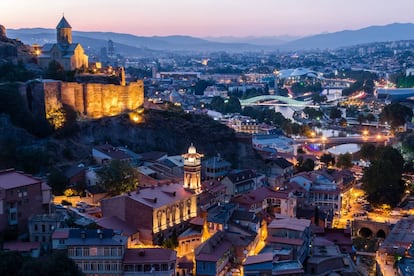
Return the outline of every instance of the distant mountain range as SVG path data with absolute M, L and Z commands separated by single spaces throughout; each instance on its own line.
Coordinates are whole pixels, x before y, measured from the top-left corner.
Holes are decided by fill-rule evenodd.
M 273 37 L 247 37 L 243 38 L 233 37 L 217 37 L 199 38 L 188 36 L 155 36 L 151 37 L 139 36 L 128 34 L 109 32 L 89 32 L 73 31 L 73 40 L 83 45 L 85 49 L 93 49 L 98 50 L 103 47 L 107 47 L 107 41 L 110 39 L 114 42 L 117 52 L 126 56 L 144 56 L 153 54 L 162 51 L 196 51 L 200 52 L 215 51 L 244 51 L 277 50 L 292 51 L 318 49 L 331 49 L 367 43 L 404 40 L 414 40 L 414 24 L 410 23 L 396 23 L 383 26 L 372 26 L 357 30 L 347 30 L 338 32 L 316 35 L 300 38 L 287 36 Z M 11 38 L 17 38 L 27 44 L 32 44 L 36 43 L 40 45 L 47 43 L 54 43 L 56 40 L 56 29 L 32 28 L 34 29 L 7 29 L 7 36 Z

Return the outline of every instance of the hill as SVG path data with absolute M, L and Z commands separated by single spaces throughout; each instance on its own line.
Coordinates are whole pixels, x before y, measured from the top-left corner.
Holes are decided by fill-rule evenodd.
M 182 36 L 178 35 L 170 36 L 156 36 L 148 37 L 121 33 L 107 32 L 93 32 L 73 31 L 73 40 L 82 44 L 85 48 L 89 47 L 97 51 L 101 48 L 106 46 L 109 39 L 113 40 L 117 51 L 123 55 L 130 56 L 146 56 L 159 53 L 159 51 L 189 51 L 194 52 L 225 51 L 234 52 L 268 50 L 294 50 L 331 49 L 367 43 L 404 40 L 410 40 L 414 39 L 414 24 L 410 23 L 395 23 L 382 26 L 372 26 L 356 30 L 347 30 L 331 33 L 314 35 L 302 38 L 296 39 L 287 36 L 275 37 L 256 37 L 234 38 L 230 37 L 216 38 L 213 37 L 205 39 L 188 36 Z M 35 43 L 42 45 L 46 43 L 55 42 L 56 36 L 54 29 L 32 28 L 34 29 L 11 29 L 7 31 L 10 38 L 17 38 L 27 44 L 31 44 Z
M 0 109 L 0 169 L 14 167 L 29 173 L 48 173 L 52 167 L 67 165 L 82 162 L 86 164 L 90 163 L 90 156 L 93 146 L 100 144 L 109 143 L 115 146 L 125 146 L 138 153 L 153 151 L 161 151 L 173 155 L 178 155 L 186 152 L 191 142 L 196 146 L 198 151 L 204 153 L 207 157 L 219 154 L 236 167 L 246 167 L 248 161 L 248 168 L 254 168 L 260 162 L 251 162 L 251 158 L 252 152 L 250 145 L 239 143 L 236 139 L 234 131 L 226 126 L 217 122 L 205 115 L 188 114 L 183 112 L 159 110 L 146 110 L 145 115 L 145 123 L 137 124 L 131 122 L 128 115 L 123 115 L 102 119 L 76 122 L 78 128 L 71 128 L 72 132 L 67 131 L 63 134 L 55 133 L 43 138 L 37 137 L 26 130 L 12 123 L 14 114 L 6 117 Z
M 368 43 L 405 40 L 414 40 L 414 24 L 410 23 L 395 23 L 382 26 L 372 26 L 357 30 L 347 30 L 338 32 L 315 35 L 295 40 L 281 45 L 281 49 L 298 50 L 325 49 L 331 49 Z
M 121 33 L 107 32 L 91 32 L 73 31 L 73 41 L 80 43 L 87 49 L 89 47 L 97 51 L 102 47 L 106 47 L 110 38 L 115 44 L 116 50 L 123 55 L 134 55 L 138 56 L 151 54 L 155 51 L 245 51 L 255 50 L 258 46 L 245 43 L 222 43 L 189 36 L 182 36 L 178 35 L 170 36 L 157 36 L 147 37 Z M 54 29 L 35 28 L 31 29 L 8 29 L 8 37 L 17 38 L 27 44 L 37 44 L 42 45 L 46 43 L 54 43 L 56 40 L 56 32 Z

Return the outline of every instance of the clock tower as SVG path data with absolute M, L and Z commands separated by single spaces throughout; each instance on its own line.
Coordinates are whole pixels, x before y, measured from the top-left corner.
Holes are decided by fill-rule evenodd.
M 204 155 L 197 152 L 195 148 L 192 143 L 189 148 L 187 153 L 182 155 L 184 162 L 184 188 L 190 189 L 197 194 L 201 193 L 201 159 Z

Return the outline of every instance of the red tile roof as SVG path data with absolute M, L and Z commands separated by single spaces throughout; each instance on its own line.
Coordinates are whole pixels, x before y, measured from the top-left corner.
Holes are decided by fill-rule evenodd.
M 287 218 L 283 219 L 276 219 L 271 222 L 268 226 L 269 229 L 288 229 L 298 231 L 305 231 L 306 228 L 311 226 L 310 225 L 311 221 L 307 219 Z
M 253 204 L 262 202 L 264 199 L 271 198 L 287 199 L 289 195 L 288 192 L 284 191 L 276 191 L 268 187 L 261 187 L 248 193 L 237 196 L 233 199 L 233 201 L 242 205 L 251 205 Z
M 129 224 L 119 218 L 115 216 L 111 216 L 113 217 L 105 217 L 100 219 L 96 221 L 97 225 L 104 228 L 122 231 L 122 235 L 130 236 L 138 232 L 138 230 L 133 227 Z
M 202 226 L 204 225 L 204 219 L 200 217 L 197 217 L 193 218 L 190 222 L 190 224 Z
M 57 229 L 53 232 L 52 237 L 52 239 L 67 239 L 69 236 L 69 229 Z
M 302 245 L 304 241 L 302 239 L 286 238 L 282 237 L 278 237 L 268 236 L 267 240 L 266 241 L 270 243 L 276 243 L 287 244 L 291 245 L 300 246 Z
M 8 170 L 6 170 L 0 171 L 0 188 L 7 189 L 11 189 L 24 186 L 36 184 L 41 182 L 40 180 L 35 178 L 16 171 L 12 169 Z
M 264 253 L 252 256 L 248 256 L 243 264 L 243 265 L 247 265 L 261 263 L 266 262 L 273 261 L 273 253 L 271 252 L 267 253 Z
M 109 144 L 105 144 L 103 145 L 99 145 L 94 147 L 94 149 L 103 153 L 113 159 L 118 160 L 122 160 L 131 159 L 131 157 L 123 151 Z
M 126 196 L 134 200 L 153 208 L 158 208 L 172 203 L 178 201 L 191 198 L 193 195 L 193 193 L 187 190 L 180 184 L 174 183 L 176 184 L 168 184 L 160 186 L 153 186 L 149 188 L 140 189 L 139 192 L 133 192 L 128 195 L 121 195 Z
M 195 257 L 196 261 L 206 261 L 215 262 L 222 258 L 225 252 L 229 250 L 233 246 L 230 242 L 225 239 L 225 233 L 221 231 L 217 232 L 209 239 L 196 248 L 195 253 Z

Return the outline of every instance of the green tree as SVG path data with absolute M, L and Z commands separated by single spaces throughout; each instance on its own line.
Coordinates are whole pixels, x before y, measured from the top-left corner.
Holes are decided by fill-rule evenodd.
M 352 161 L 352 154 L 348 153 L 344 153 L 346 154 L 340 154 L 336 163 L 336 166 L 343 169 L 350 168 L 353 166 Z
M 129 192 L 136 189 L 138 184 L 138 174 L 136 170 L 128 163 L 117 160 L 113 160 L 108 164 L 96 171 L 99 181 L 99 185 L 107 192 L 111 195 L 118 195 L 125 192 Z
M 361 146 L 360 153 L 361 158 L 365 160 L 370 160 L 368 161 L 375 159 L 376 155 L 376 146 L 373 144 L 364 144 Z
M 392 128 L 396 128 L 404 124 L 412 119 L 413 115 L 413 111 L 409 108 L 399 103 L 392 103 L 388 105 L 384 107 L 384 108 L 380 114 L 380 121 L 383 122 L 388 122 L 391 126 Z
M 226 103 L 225 104 L 225 113 L 240 113 L 241 111 L 241 105 L 239 99 L 235 97 L 230 97 Z
M 44 78 L 66 81 L 74 81 L 75 71 L 65 71 L 63 66 L 58 62 L 54 60 L 52 60 L 48 65 L 48 66 L 44 73 Z
M 301 157 L 298 161 L 298 166 L 297 168 L 299 172 L 306 171 L 313 171 L 315 166 L 315 163 L 313 159 L 307 158 L 307 159 L 303 161 L 303 160 Z
M 366 117 L 366 119 L 368 122 L 372 122 L 376 121 L 376 117 L 371 113 L 368 113 Z
M 327 97 L 325 95 L 321 95 L 318 93 L 317 93 L 312 96 L 312 100 L 314 104 L 318 103 L 322 103 L 327 101 Z
M 213 110 L 223 113 L 225 112 L 225 103 L 223 99 L 219 96 L 214 96 L 216 97 L 213 97 L 210 103 L 210 108 Z
M 362 124 L 365 120 L 366 120 L 364 114 L 363 113 L 359 113 L 357 117 L 357 121 L 358 121 L 361 126 Z
M 24 276 L 37 275 L 51 276 L 55 275 L 70 276 L 79 276 L 84 275 L 74 261 L 68 257 L 65 253 L 58 252 L 43 256 L 39 258 L 27 258 L 23 264 L 20 270 L 18 275 Z
M 54 169 L 48 176 L 47 181 L 48 185 L 52 188 L 52 191 L 54 195 L 62 195 L 66 188 L 67 188 L 68 182 L 67 178 L 65 176 L 60 170 Z
M 339 124 L 340 126 L 345 128 L 346 126 L 347 128 L 347 120 L 345 118 L 341 118 L 339 121 Z
M 303 110 L 303 111 L 308 117 L 308 118 L 313 120 L 315 119 L 322 118 L 323 114 L 323 112 L 314 108 L 306 107 Z
M 401 176 L 403 171 L 404 161 L 400 153 L 395 149 L 389 146 L 384 147 L 378 147 L 376 158 L 372 160 L 370 166 L 364 170 L 364 174 L 362 178 L 363 188 L 367 195 L 367 199 L 372 203 L 376 205 L 384 204 L 388 204 L 395 207 L 400 201 L 404 193 L 405 188 L 404 183 L 401 179 Z
M 20 253 L 16 252 L 8 252 L 0 251 L 0 275 L 19 275 L 19 272 L 22 266 L 25 261 L 25 259 Z
M 341 110 L 340 110 L 336 107 L 335 107 L 331 109 L 330 112 L 329 116 L 331 120 L 332 119 L 333 120 L 338 119 L 342 117 L 342 113 Z
M 202 80 L 198 80 L 194 87 L 194 93 L 197 95 L 203 95 L 204 92 L 207 87 L 212 85 L 213 83 L 212 81 Z
M 335 159 L 332 155 L 328 153 L 324 153 L 320 158 L 320 161 L 326 165 L 326 166 L 330 165 L 334 165 L 335 163 Z

